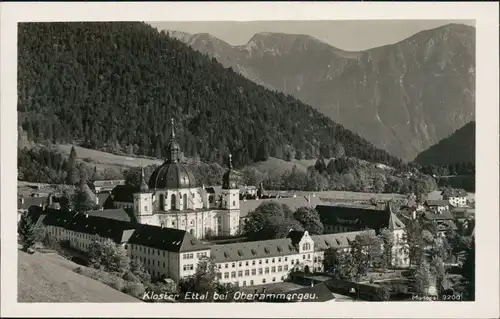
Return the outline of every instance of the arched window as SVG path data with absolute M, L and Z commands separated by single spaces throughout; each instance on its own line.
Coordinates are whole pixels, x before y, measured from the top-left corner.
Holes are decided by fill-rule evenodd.
M 184 194 L 183 197 L 183 209 L 187 209 L 188 208 L 187 205 L 187 194 Z
M 165 198 L 164 194 L 160 194 L 159 201 L 160 210 L 163 211 L 164 211 L 165 205 Z
M 144 211 L 147 212 L 148 212 L 147 206 L 144 206 Z
M 171 207 L 172 211 L 174 209 L 176 209 L 176 196 L 177 195 L 173 194 L 171 196 Z

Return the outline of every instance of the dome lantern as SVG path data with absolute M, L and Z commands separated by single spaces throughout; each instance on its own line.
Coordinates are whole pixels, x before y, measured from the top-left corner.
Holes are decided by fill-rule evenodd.
M 228 165 L 228 169 L 226 172 L 223 176 L 222 188 L 225 189 L 234 189 L 238 188 L 239 177 L 237 173 L 231 168 L 233 168 L 232 163 L 232 156 L 233 155 L 229 154 Z

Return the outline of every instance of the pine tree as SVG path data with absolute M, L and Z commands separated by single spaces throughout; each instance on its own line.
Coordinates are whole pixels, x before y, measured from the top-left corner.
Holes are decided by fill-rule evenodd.
M 74 146 L 71 149 L 66 165 L 67 178 L 66 182 L 70 185 L 74 185 L 78 183 L 80 176 L 79 177 L 80 174 L 76 164 L 76 159 L 77 155 Z
M 36 239 L 35 225 L 32 219 L 26 211 L 21 217 L 18 226 L 18 230 L 19 240 L 21 243 L 23 251 L 27 251 L 28 249 L 32 247 Z

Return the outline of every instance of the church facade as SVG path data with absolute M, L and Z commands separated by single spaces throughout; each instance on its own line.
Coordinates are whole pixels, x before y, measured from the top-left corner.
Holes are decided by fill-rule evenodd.
M 152 173 L 147 184 L 145 180 L 144 171 L 142 169 L 140 191 L 133 194 L 133 211 L 138 223 L 177 229 L 186 231 L 197 238 L 207 238 L 213 236 L 233 236 L 238 233 L 240 221 L 240 207 L 238 177 L 238 173 L 233 170 L 231 156 L 229 156 L 228 170 L 223 176 L 221 197 L 217 206 L 211 205 L 208 191 L 203 187 L 197 187 L 195 178 L 189 168 L 180 162 L 180 147 L 176 140 L 174 128 L 172 119 L 172 129 L 165 162 Z

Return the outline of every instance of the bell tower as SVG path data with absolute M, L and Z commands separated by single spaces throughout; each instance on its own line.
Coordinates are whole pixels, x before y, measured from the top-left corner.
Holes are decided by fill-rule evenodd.
M 233 170 L 232 161 L 232 156 L 230 153 L 228 161 L 228 169 L 223 176 L 222 189 L 222 201 L 220 209 L 221 211 L 222 235 L 235 235 L 238 233 L 240 224 L 240 211 L 239 188 L 239 174 Z
M 157 225 L 156 217 L 153 213 L 152 193 L 146 183 L 145 178 L 144 169 L 145 168 L 141 167 L 141 181 L 140 188 L 139 192 L 134 194 L 134 214 L 137 218 L 137 222 L 141 224 L 146 224 Z

